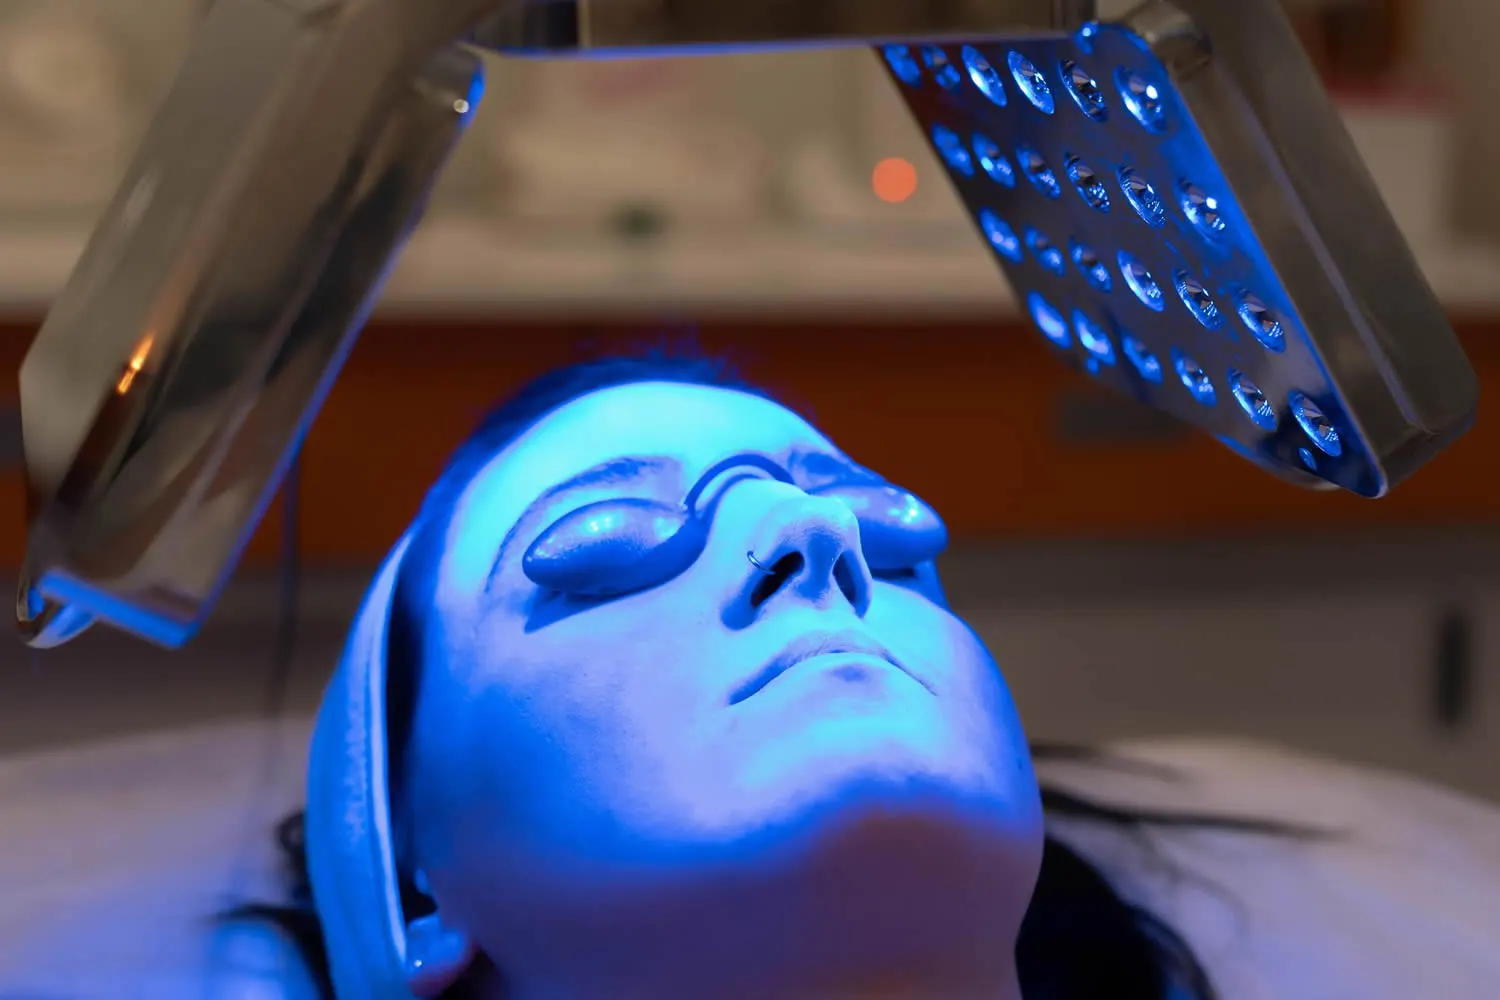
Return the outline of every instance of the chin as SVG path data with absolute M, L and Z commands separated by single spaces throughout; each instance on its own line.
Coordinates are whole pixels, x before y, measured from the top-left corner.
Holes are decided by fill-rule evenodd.
M 782 830 L 792 840 L 841 835 L 866 826 L 922 828 L 931 833 L 948 826 L 956 834 L 987 837 L 1041 820 L 1038 794 L 1031 779 L 1006 782 L 1001 774 L 1018 774 L 1015 768 L 998 769 L 995 756 L 985 752 L 981 741 L 962 741 L 948 728 L 920 718 L 828 719 L 762 751 L 746 775 L 744 803 L 760 813 L 760 825 Z
M 914 915 L 954 932 L 953 921 L 964 924 L 977 917 L 987 940 L 1000 940 L 1013 932 L 1036 880 L 1042 840 L 1040 804 L 1034 786 L 1008 796 L 961 764 L 916 753 L 893 742 L 837 754 L 826 754 L 773 802 L 761 802 L 776 816 L 739 844 L 742 862 L 764 886 L 777 886 L 783 895 L 818 913 L 823 926 L 864 926 L 864 921 L 909 933 Z M 1004 900 L 1020 900 L 1014 907 L 1001 906 L 997 928 L 995 906 Z

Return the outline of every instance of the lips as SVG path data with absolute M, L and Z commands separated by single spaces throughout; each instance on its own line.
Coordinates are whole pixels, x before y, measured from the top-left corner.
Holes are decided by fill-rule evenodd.
M 798 637 L 764 665 L 753 677 L 734 692 L 730 699 L 730 705 L 737 704 L 755 695 L 786 671 L 807 660 L 820 656 L 840 653 L 865 655 L 880 658 L 907 673 L 900 662 L 883 646 L 860 631 L 848 631 L 808 633 Z

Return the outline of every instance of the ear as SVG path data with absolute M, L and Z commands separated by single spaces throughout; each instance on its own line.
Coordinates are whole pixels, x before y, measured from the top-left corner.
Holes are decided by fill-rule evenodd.
M 444 924 L 440 911 L 408 922 L 407 929 L 406 970 L 408 990 L 420 1000 L 432 1000 L 453 986 L 466 972 L 476 957 L 477 949 L 472 939 L 467 933 Z

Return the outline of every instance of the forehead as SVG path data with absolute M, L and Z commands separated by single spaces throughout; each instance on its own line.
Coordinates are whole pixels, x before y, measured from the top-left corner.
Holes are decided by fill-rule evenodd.
M 444 577 L 462 590 L 480 584 L 488 575 L 496 546 L 528 505 L 546 488 L 594 466 L 623 456 L 662 455 L 680 462 L 689 479 L 718 460 L 736 452 L 757 451 L 774 454 L 792 449 L 834 449 L 831 443 L 802 418 L 774 402 L 739 391 L 699 385 L 645 382 L 604 389 L 582 396 L 549 413 L 490 460 L 469 485 L 459 503 L 449 540 L 451 554 Z

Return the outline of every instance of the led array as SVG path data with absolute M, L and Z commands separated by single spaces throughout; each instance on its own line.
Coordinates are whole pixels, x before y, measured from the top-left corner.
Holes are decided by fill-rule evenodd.
M 1017 188 L 1019 176 L 1048 201 L 1075 196 L 1099 214 L 1126 208 L 1148 228 L 1164 229 L 1174 207 L 1191 230 L 1213 245 L 1232 234 L 1221 204 L 1209 189 L 1188 178 L 1160 189 L 1136 167 L 1096 164 L 1069 150 L 1054 161 L 1034 145 L 1022 144 L 1007 152 L 989 134 L 964 135 L 939 124 L 930 133 L 933 145 L 948 168 L 967 180 L 978 171 L 1006 189 Z M 1033 226 L 1019 232 L 990 208 L 979 211 L 980 230 L 996 252 L 1014 264 L 1029 256 L 1052 275 L 1065 275 L 1069 260 L 1098 295 L 1114 294 L 1116 273 L 1129 296 L 1152 314 L 1181 306 L 1206 330 L 1218 330 L 1235 317 L 1260 348 L 1278 354 L 1287 348 L 1283 320 L 1249 289 L 1240 289 L 1225 309 L 1201 279 L 1185 270 L 1158 276 L 1128 250 L 1106 257 L 1076 237 L 1059 243 Z M 943 47 L 890 45 L 883 51 L 898 81 L 917 87 L 928 75 L 946 93 L 970 85 L 997 107 L 1007 107 L 1014 95 L 1040 115 L 1079 113 L 1095 123 L 1109 120 L 1112 96 L 1080 63 L 1066 58 L 1058 62 L 1055 81 L 1032 60 L 1012 50 L 999 67 L 973 46 L 964 46 L 955 60 Z M 1027 308 L 1036 325 L 1053 345 L 1071 349 L 1075 340 L 1088 356 L 1091 371 L 1117 363 L 1116 349 L 1108 331 L 1079 310 L 1070 319 L 1035 290 L 1027 296 Z M 1175 348 L 1165 363 L 1138 338 L 1122 332 L 1119 354 L 1147 383 L 1160 384 L 1170 369 L 1191 399 L 1204 406 L 1217 406 L 1222 394 L 1212 375 L 1187 351 Z M 1168 96 L 1144 74 L 1122 67 L 1113 75 L 1113 98 L 1136 125 L 1157 136 L 1171 128 Z M 1327 415 L 1303 392 L 1292 391 L 1286 408 L 1318 453 L 1337 458 L 1344 450 L 1339 432 Z M 1222 384 L 1255 428 L 1268 432 L 1278 429 L 1278 408 L 1245 373 L 1231 367 Z M 1316 455 L 1305 447 L 1298 453 L 1309 468 L 1316 469 Z

